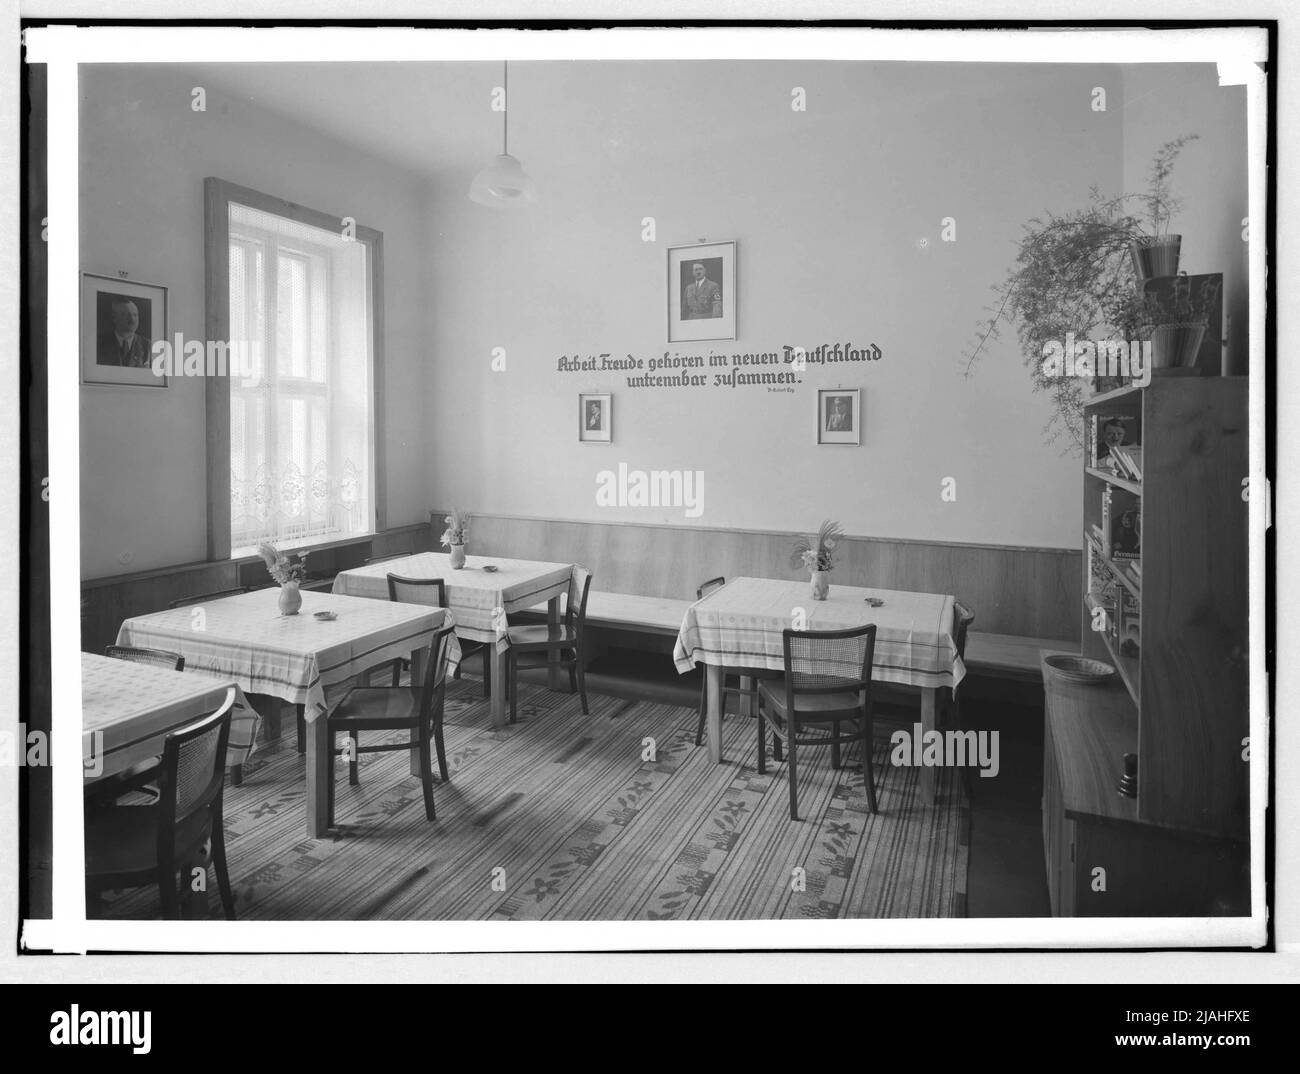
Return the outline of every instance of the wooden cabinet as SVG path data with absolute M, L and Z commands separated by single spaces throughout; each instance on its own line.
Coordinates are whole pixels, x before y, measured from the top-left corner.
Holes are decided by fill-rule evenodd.
M 1156 375 L 1146 388 L 1127 387 L 1092 397 L 1085 405 L 1085 419 L 1116 416 L 1141 429 L 1141 478 L 1120 476 L 1085 461 L 1082 601 L 1082 653 L 1115 665 L 1120 673 L 1106 686 L 1066 683 L 1043 664 L 1046 719 L 1042 832 L 1054 915 L 1176 916 L 1249 913 L 1249 765 L 1243 754 L 1249 727 L 1247 639 L 1247 512 L 1241 489 L 1247 471 L 1247 379 Z M 1116 546 L 1103 526 L 1103 499 L 1108 488 L 1122 491 L 1140 527 L 1140 569 L 1111 556 Z M 1115 608 L 1100 614 L 1089 560 L 1100 562 L 1114 574 Z M 1131 799 L 1117 792 L 1126 752 L 1138 755 L 1138 793 Z

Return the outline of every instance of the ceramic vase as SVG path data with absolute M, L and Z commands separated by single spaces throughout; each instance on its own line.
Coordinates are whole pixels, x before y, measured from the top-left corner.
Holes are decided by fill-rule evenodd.
M 454 544 L 450 546 L 450 559 L 451 567 L 456 570 L 463 569 L 466 559 L 465 547 L 464 544 Z
M 278 603 L 282 615 L 294 615 L 298 613 L 302 603 L 302 599 L 298 581 L 285 582 L 281 587 Z
M 829 592 L 828 572 L 824 571 L 813 571 L 811 574 L 811 593 L 812 599 L 821 601 L 827 599 Z

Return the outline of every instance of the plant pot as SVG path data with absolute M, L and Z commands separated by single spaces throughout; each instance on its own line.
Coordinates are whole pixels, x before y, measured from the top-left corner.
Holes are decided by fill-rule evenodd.
M 1133 240 L 1130 244 L 1130 253 L 1135 272 L 1140 282 L 1158 277 L 1177 275 L 1181 243 L 1181 235 L 1164 235 Z
M 464 568 L 466 560 L 465 548 L 464 544 L 454 544 L 450 546 L 450 561 L 452 569 L 460 570 Z
M 1204 322 L 1182 322 L 1155 326 L 1151 330 L 1151 350 L 1153 370 L 1157 372 L 1180 371 L 1193 372 L 1207 326 Z
M 827 599 L 829 592 L 828 572 L 824 571 L 813 571 L 811 574 L 811 595 L 813 600 L 823 601 Z
M 298 614 L 302 603 L 302 599 L 298 582 L 294 581 L 282 584 L 278 600 L 281 614 L 286 616 Z

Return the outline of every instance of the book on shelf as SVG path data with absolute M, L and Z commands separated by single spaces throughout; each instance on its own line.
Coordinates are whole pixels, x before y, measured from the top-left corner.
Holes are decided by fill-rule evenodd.
M 1136 494 L 1125 489 L 1109 485 L 1103 490 L 1102 527 L 1105 538 L 1103 546 L 1113 561 L 1137 559 L 1140 555 L 1140 540 L 1141 520 L 1140 501 Z
M 1098 550 L 1090 544 L 1087 549 L 1089 576 L 1088 597 L 1093 607 L 1101 607 L 1113 613 L 1117 605 L 1119 585 L 1111 569 Z
M 1090 415 L 1087 436 L 1089 465 L 1096 469 L 1115 470 L 1118 462 L 1111 456 L 1115 447 L 1140 445 L 1140 415 L 1107 413 Z
M 1142 451 L 1140 443 L 1133 445 L 1118 445 L 1111 448 L 1110 457 L 1114 462 L 1114 469 L 1118 475 L 1138 482 L 1142 481 Z
M 1125 589 L 1121 594 L 1117 634 L 1121 654 L 1128 657 L 1137 657 L 1140 652 L 1141 639 L 1140 620 L 1140 606 L 1136 597 Z

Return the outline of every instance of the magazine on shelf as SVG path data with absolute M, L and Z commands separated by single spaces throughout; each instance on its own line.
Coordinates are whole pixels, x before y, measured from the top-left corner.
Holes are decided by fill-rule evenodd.
M 1140 416 L 1131 414 L 1092 414 L 1089 419 L 1088 436 L 1089 466 L 1110 471 L 1116 469 L 1117 461 L 1112 456 L 1113 448 L 1121 446 L 1136 446 L 1140 444 Z
M 1111 560 L 1133 560 L 1140 556 L 1141 511 L 1139 497 L 1133 492 L 1114 486 L 1107 486 L 1103 494 L 1103 530 L 1106 535 L 1105 547 Z

